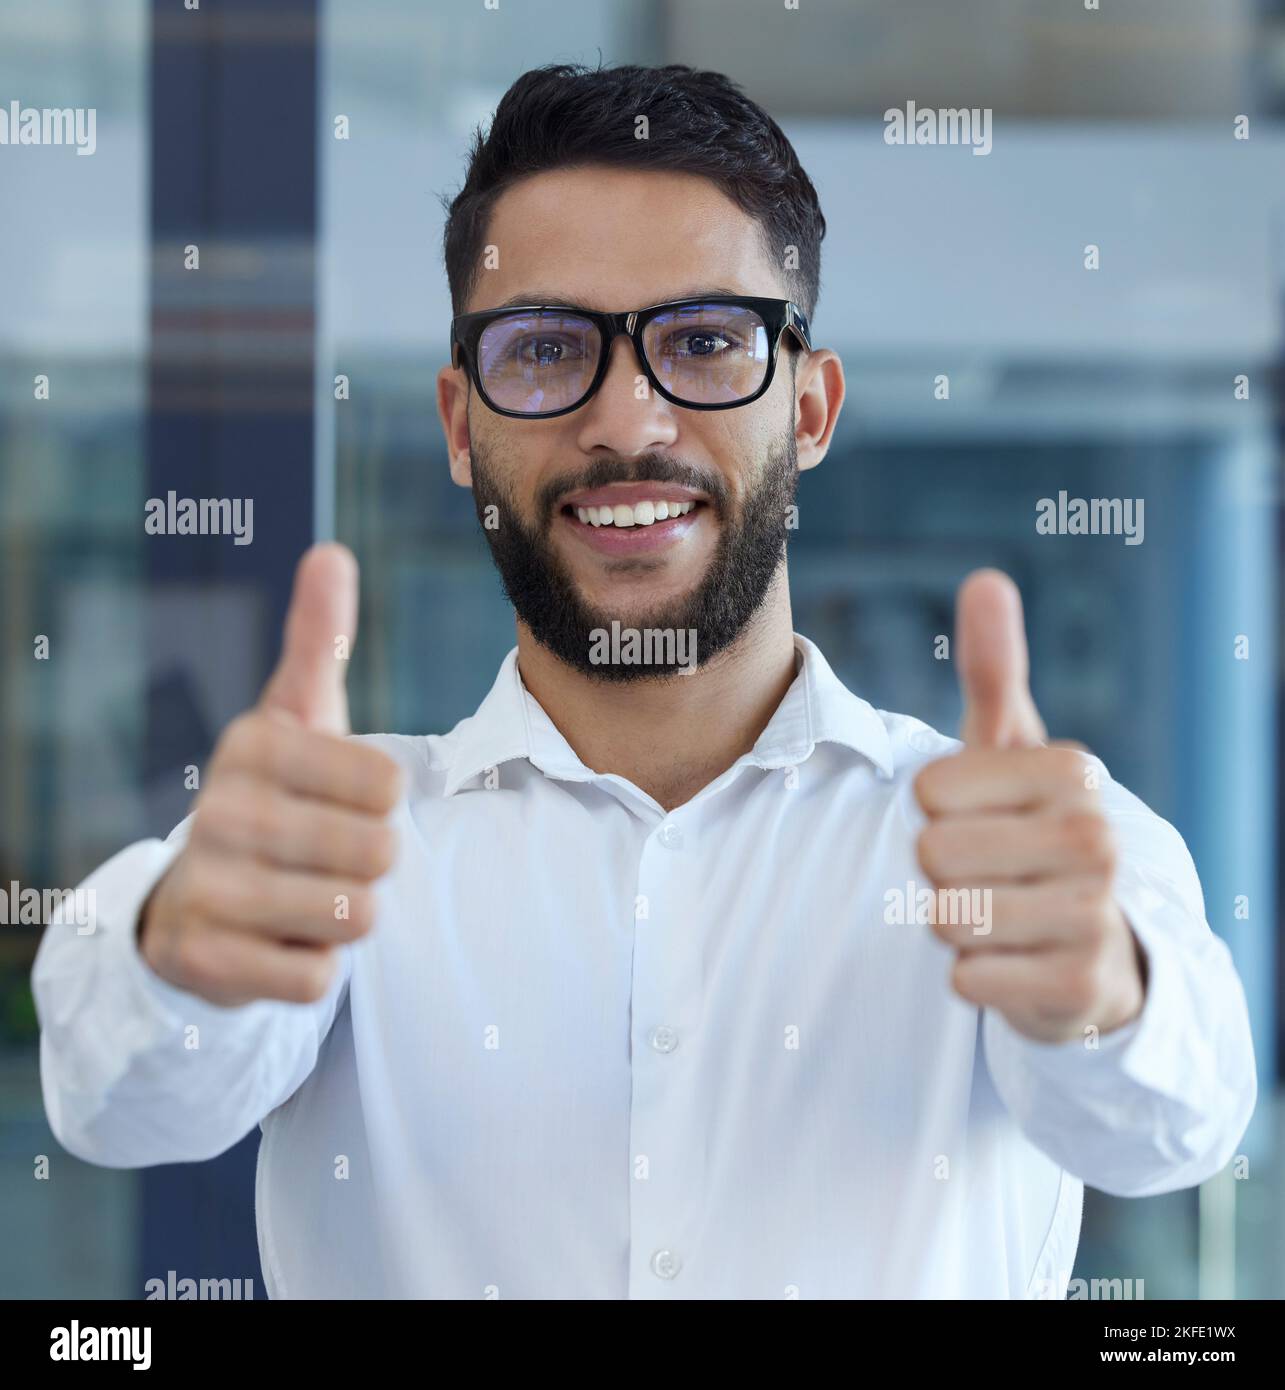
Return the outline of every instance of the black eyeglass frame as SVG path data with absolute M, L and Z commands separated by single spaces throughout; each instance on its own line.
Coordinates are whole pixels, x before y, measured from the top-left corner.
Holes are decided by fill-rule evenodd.
M 607 373 L 611 349 L 617 336 L 623 334 L 631 339 L 637 359 L 652 387 L 665 400 L 684 409 L 708 411 L 736 408 L 757 401 L 772 385 L 783 334 L 789 330 L 804 350 L 811 351 L 810 331 L 807 317 L 793 301 L 772 298 L 716 295 L 694 296 L 653 305 L 638 310 L 616 313 L 590 310 L 567 304 L 513 305 L 456 316 L 451 322 L 451 365 L 456 369 L 464 362 L 478 394 L 489 409 L 503 416 L 524 420 L 556 418 L 581 408 L 598 390 Z M 521 412 L 499 407 L 487 394 L 478 362 L 477 345 L 484 330 L 492 323 L 507 316 L 551 311 L 573 313 L 596 325 L 601 339 L 599 364 L 582 398 L 568 406 L 545 412 Z M 772 345 L 763 382 L 751 395 L 734 401 L 698 403 L 678 398 L 663 386 L 647 358 L 642 336 L 647 325 L 662 312 L 700 305 L 714 305 L 746 308 L 758 314 Z

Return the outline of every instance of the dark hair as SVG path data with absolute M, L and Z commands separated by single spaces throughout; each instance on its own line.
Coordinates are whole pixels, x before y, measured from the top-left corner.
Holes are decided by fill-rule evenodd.
M 455 313 L 462 313 L 477 281 L 488 222 L 496 200 L 511 185 L 527 175 L 564 167 L 597 164 L 688 173 L 708 178 L 760 225 L 770 259 L 782 266 L 790 294 L 810 318 L 814 313 L 820 279 L 820 243 L 826 228 L 815 189 L 778 124 L 724 75 L 680 65 L 649 67 L 625 65 L 594 69 L 578 64 L 552 64 L 523 73 L 503 95 L 488 131 L 476 130 L 463 187 L 447 207 L 443 254 Z M 635 117 L 648 117 L 648 139 L 635 139 Z M 797 248 L 797 269 L 784 268 L 789 247 Z

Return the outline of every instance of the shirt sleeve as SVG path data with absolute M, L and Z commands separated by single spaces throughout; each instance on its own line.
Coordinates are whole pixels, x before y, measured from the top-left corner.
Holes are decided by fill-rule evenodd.
M 340 964 L 325 997 L 311 1005 L 265 1000 L 225 1009 L 171 985 L 153 972 L 138 951 L 136 927 L 143 903 L 186 842 L 190 816 L 163 842 L 154 838 L 130 845 L 89 876 L 73 895 L 89 905 L 89 914 L 56 912 L 43 935 L 33 968 L 33 988 L 40 1025 L 40 1072 L 45 1109 L 55 1137 L 71 1154 L 109 1168 L 211 1159 L 232 1146 L 299 1087 L 314 1067 L 321 1043 L 345 997 L 350 970 L 349 946 L 339 949 Z
M 1140 1016 L 1088 1044 L 1080 1038 L 1053 1045 L 1025 1038 L 994 1009 L 984 1010 L 983 1038 L 987 1062 L 998 1092 L 1031 1141 L 1062 1166 L 1093 1187 L 1117 1196 L 1145 1196 L 1197 1185 L 1227 1165 L 1246 1130 L 1258 1093 L 1247 1002 L 1228 947 L 1207 925 L 1202 889 L 1190 853 L 1176 829 L 1107 775 L 1099 761 L 1103 806 L 1115 834 L 1119 854 L 1114 897 L 1145 953 L 1149 979 Z

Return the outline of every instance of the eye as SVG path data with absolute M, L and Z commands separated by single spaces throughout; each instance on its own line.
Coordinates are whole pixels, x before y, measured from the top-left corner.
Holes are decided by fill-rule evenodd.
M 505 349 L 504 360 L 521 366 L 547 369 L 562 365 L 582 364 L 585 357 L 585 345 L 582 339 L 552 334 L 530 334 L 514 339 Z
M 688 329 L 670 336 L 667 346 L 667 354 L 682 357 L 703 358 L 712 357 L 740 345 L 721 330 L 707 329 Z
M 554 365 L 563 360 L 565 349 L 565 344 L 555 339 L 546 337 L 534 338 L 523 339 L 514 346 L 514 355 L 519 361 L 529 365 L 544 366 Z

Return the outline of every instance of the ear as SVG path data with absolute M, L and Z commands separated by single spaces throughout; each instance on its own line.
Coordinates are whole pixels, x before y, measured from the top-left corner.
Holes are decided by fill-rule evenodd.
M 795 382 L 795 436 L 798 466 L 801 471 L 817 466 L 826 455 L 845 395 L 845 382 L 841 360 L 832 350 L 817 349 L 803 355 L 800 359 Z
M 472 488 L 468 408 L 470 385 L 467 372 L 462 368 L 443 367 L 437 375 L 437 404 L 448 451 L 449 466 L 452 479 L 458 486 Z

